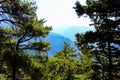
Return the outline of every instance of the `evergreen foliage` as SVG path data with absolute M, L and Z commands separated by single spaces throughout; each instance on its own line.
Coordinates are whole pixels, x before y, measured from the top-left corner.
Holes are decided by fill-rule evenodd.
M 87 44 L 90 48 L 92 45 L 93 49 L 93 52 L 91 53 L 93 56 L 95 64 L 96 62 L 95 70 L 97 70 L 95 74 L 100 75 L 96 77 L 98 78 L 96 79 L 100 79 L 107 80 L 105 79 L 112 80 L 118 80 L 120 77 L 119 72 L 120 74 L 120 69 L 116 66 L 119 66 L 120 58 L 119 60 L 120 44 L 120 10 L 119 4 L 120 6 L 120 1 L 118 0 L 87 0 L 85 6 L 81 5 L 80 2 L 77 1 L 74 8 L 76 12 L 79 17 L 85 14 L 86 15 L 90 17 L 90 18 L 93 22 L 93 24 L 96 30 L 97 31 L 89 31 L 84 34 L 83 33 L 84 39 L 80 37 L 82 35 L 78 34 L 75 36 L 79 39 L 77 39 L 77 45 L 81 47 L 83 44 Z M 80 41 L 80 45 L 79 43 Z M 98 72 L 100 73 L 97 73 Z
M 45 21 L 42 19 L 39 20 L 36 15 L 36 8 L 37 10 L 36 2 L 32 0 L 0 0 L 0 80 L 98 80 L 119 80 L 120 78 L 120 23 L 120 9 L 119 4 L 120 6 L 120 0 L 88 0 L 86 1 L 86 5 L 82 5 L 77 1 L 74 8 L 76 12 L 79 17 L 84 16 L 84 15 L 89 17 L 93 22 L 92 26 L 94 26 L 96 30 L 94 31 L 88 31 L 84 33 L 78 33 L 75 35 L 76 39 L 75 43 L 80 51 L 78 52 L 73 48 L 72 48 L 70 44 L 66 42 L 64 42 L 63 49 L 55 53 L 54 57 L 49 57 L 47 52 L 50 48 L 50 43 L 42 40 L 42 38 L 47 36 L 52 29 L 50 26 L 44 26 Z M 29 50 L 33 50 L 37 52 L 33 55 L 29 54 Z
M 10 71 L 9 70 L 10 74 L 9 76 L 14 80 L 21 78 L 22 75 L 21 74 L 26 72 L 26 70 L 24 68 L 28 67 L 29 64 L 29 68 L 31 64 L 32 64 L 30 59 L 29 59 L 28 55 L 25 55 L 24 52 L 26 50 L 31 49 L 39 51 L 45 51 L 49 49 L 50 49 L 49 44 L 48 42 L 42 41 L 40 40 L 36 42 L 32 41 L 30 41 L 31 39 L 40 37 L 44 37 L 48 34 L 51 29 L 52 28 L 48 26 L 44 26 L 44 21 L 43 19 L 39 20 L 37 19 L 36 12 L 35 12 L 37 8 L 35 3 L 34 1 L 22 0 L 1 0 L 0 3 L 0 23 L 5 25 L 3 27 L 1 24 L 0 31 L 0 37 L 1 43 L 4 47 L 5 48 L 1 47 L 0 49 L 1 49 L 0 53 L 1 57 L 1 60 L 5 60 L 5 64 L 3 61 L 3 65 L 7 65 L 7 67 Z M 22 72 L 21 71 L 19 70 L 22 70 Z M 8 75 L 7 72 L 6 74 Z M 19 74 L 20 72 L 20 76 Z

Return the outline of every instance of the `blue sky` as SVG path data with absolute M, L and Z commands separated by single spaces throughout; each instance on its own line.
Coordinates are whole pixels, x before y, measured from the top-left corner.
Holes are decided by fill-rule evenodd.
M 83 18 L 85 17 L 78 18 L 78 17 L 74 9 L 72 8 L 75 6 L 75 2 L 78 1 L 84 5 L 85 5 L 85 1 L 87 0 L 37 0 L 37 7 L 38 5 L 37 15 L 39 19 L 42 18 L 43 18 L 48 21 L 44 24 L 46 25 L 54 27 L 53 28 L 53 32 L 61 33 L 62 31 L 63 30 L 71 27 L 72 26 L 77 26 L 77 27 L 79 26 L 80 28 L 85 27 L 91 29 L 92 29 L 94 28 L 89 26 L 90 23 L 90 19 L 88 18 Z

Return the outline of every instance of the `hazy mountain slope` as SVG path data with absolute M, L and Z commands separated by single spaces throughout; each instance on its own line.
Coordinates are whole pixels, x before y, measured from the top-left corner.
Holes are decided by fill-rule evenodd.
M 81 26 L 71 26 L 67 28 L 65 28 L 55 29 L 54 32 L 60 34 L 60 35 L 64 35 L 64 37 L 66 37 L 74 41 L 75 41 L 75 34 L 78 33 L 83 33 L 87 31 L 92 30 L 94 31 L 95 30 L 93 26 L 88 27 L 84 26 L 79 27 Z
M 52 55 L 63 48 L 64 42 L 65 41 L 71 44 L 71 47 L 75 48 L 76 50 L 77 48 L 72 40 L 70 40 L 70 39 L 56 33 L 54 33 L 50 32 L 48 36 L 45 38 L 43 39 L 50 42 L 51 46 L 51 48 L 48 52 L 50 56 Z

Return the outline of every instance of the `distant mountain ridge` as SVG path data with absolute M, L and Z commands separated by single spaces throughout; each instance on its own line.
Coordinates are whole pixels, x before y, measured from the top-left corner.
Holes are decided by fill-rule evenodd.
M 51 48 L 48 52 L 50 54 L 47 54 L 51 56 L 54 55 L 57 51 L 62 50 L 63 46 L 64 46 L 64 42 L 68 42 L 71 46 L 72 47 L 76 49 L 77 49 L 77 48 L 72 40 L 61 35 L 56 33 L 50 32 L 48 36 L 43 39 L 49 42 L 50 42 L 51 46 L 50 44 Z
M 54 32 L 60 34 L 61 35 L 65 35 L 63 36 L 71 39 L 71 40 L 75 41 L 75 34 L 78 33 L 85 33 L 85 32 L 90 30 L 94 31 L 95 30 L 93 26 L 87 27 L 89 26 L 76 26 L 72 25 L 74 26 L 70 26 L 67 28 L 63 28 L 55 29 Z

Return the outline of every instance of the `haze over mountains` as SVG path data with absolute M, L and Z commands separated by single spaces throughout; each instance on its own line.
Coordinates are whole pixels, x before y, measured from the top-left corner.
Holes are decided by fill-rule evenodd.
M 51 49 L 47 51 L 49 57 L 50 56 L 54 56 L 55 53 L 63 49 L 64 43 L 65 42 L 69 43 L 71 47 L 75 49 L 77 51 L 78 51 L 77 47 L 74 42 L 75 41 L 73 41 L 69 38 L 65 37 L 62 35 L 55 33 L 51 32 L 44 38 L 42 39 L 51 43 L 50 44 Z M 37 53 L 35 50 L 29 50 L 27 51 L 31 54 Z M 35 40 L 37 39 L 33 39 L 31 40 Z
M 77 48 L 74 43 L 74 41 L 72 41 L 72 40 L 61 35 L 56 33 L 50 32 L 48 36 L 45 38 L 43 39 L 45 40 L 49 42 L 50 42 L 51 46 L 50 44 L 51 48 L 48 52 L 49 54 L 47 55 L 51 56 L 54 55 L 57 51 L 62 50 L 63 46 L 64 46 L 64 42 L 66 42 L 70 44 L 71 46 L 72 47 L 76 49 L 77 49 Z
M 78 33 L 83 33 L 90 30 L 94 30 L 95 29 L 91 26 L 92 27 L 84 27 L 72 26 L 68 28 L 61 28 L 57 30 L 53 30 L 53 31 L 49 33 L 49 35 L 45 38 L 43 39 L 45 40 L 49 42 L 50 42 L 51 46 L 50 44 L 51 48 L 48 52 L 50 56 L 55 54 L 57 51 L 62 50 L 62 49 L 64 45 L 64 43 L 65 41 L 69 43 L 71 46 L 72 47 L 77 50 L 77 48 L 74 42 L 75 40 L 75 34 Z
M 75 34 L 78 33 L 83 33 L 90 30 L 95 30 L 93 26 L 88 27 L 86 26 L 71 26 L 67 28 L 62 28 L 54 29 L 53 27 L 53 32 L 57 33 L 64 36 L 65 37 L 66 37 L 72 40 L 73 41 L 75 41 Z
M 71 47 L 75 48 L 77 51 L 77 47 L 76 47 L 74 42 L 75 40 L 75 34 L 78 33 L 83 33 L 90 30 L 95 30 L 91 27 L 83 27 L 75 26 L 71 26 L 67 28 L 62 28 L 62 27 L 58 29 L 55 30 L 53 27 L 53 31 L 49 33 L 49 35 L 44 39 L 49 42 L 50 42 L 51 46 L 50 44 L 51 48 L 48 52 L 50 56 L 55 54 L 57 51 L 62 50 L 62 49 L 64 45 L 65 40 L 67 42 L 71 45 Z M 4 23 L 0 25 L 8 26 L 10 25 Z M 34 53 L 34 51 L 29 50 L 30 53 Z

